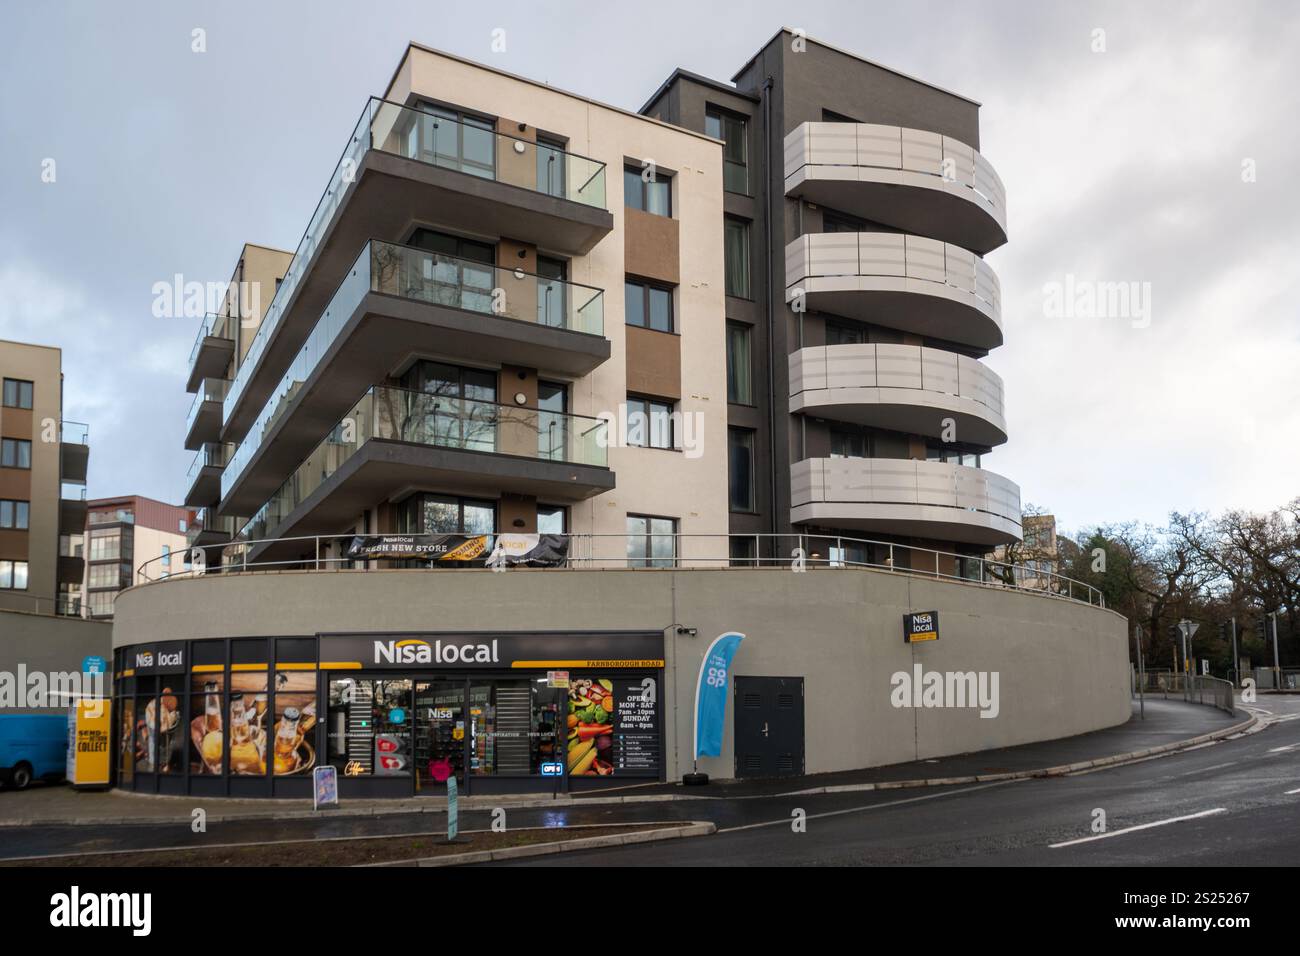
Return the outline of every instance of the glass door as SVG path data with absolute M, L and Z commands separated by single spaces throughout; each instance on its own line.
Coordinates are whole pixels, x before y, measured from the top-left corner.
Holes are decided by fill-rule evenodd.
M 560 461 L 567 460 L 566 453 L 568 446 L 567 389 L 562 383 L 538 381 L 538 446 L 539 458 L 547 460 Z
M 454 776 L 462 786 L 465 781 L 466 724 L 465 719 L 465 686 L 463 680 L 418 680 L 415 685 L 415 769 L 417 776 L 417 790 L 437 790 L 449 776 Z
M 537 292 L 538 323 L 557 328 L 566 327 L 567 304 L 566 299 L 567 287 L 565 282 L 566 274 L 566 262 L 538 255 L 537 262 L 537 273 L 538 277 Z

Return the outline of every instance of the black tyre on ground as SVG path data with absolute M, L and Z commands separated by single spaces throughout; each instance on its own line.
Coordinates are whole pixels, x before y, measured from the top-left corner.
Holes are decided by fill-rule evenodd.
M 32 778 L 32 767 L 28 764 L 24 763 L 20 763 L 10 770 L 8 781 L 9 785 L 15 789 L 20 791 L 26 789 L 31 782 Z

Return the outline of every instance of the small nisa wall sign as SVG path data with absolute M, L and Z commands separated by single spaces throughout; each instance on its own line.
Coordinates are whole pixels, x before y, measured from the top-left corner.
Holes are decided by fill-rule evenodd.
M 937 611 L 912 612 L 904 616 L 904 635 L 905 643 L 913 643 L 937 640 L 939 636 L 938 616 Z

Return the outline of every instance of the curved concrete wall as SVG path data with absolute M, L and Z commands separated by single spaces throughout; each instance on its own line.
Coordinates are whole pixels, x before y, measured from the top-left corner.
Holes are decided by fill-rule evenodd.
M 1122 723 L 1130 716 L 1126 621 L 1114 612 L 1057 598 L 883 571 L 849 568 L 798 573 L 774 568 L 597 571 L 515 570 L 500 574 L 474 570 L 289 572 L 180 578 L 134 587 L 117 598 L 114 646 L 179 639 L 363 631 L 663 629 L 666 639 L 665 729 L 670 780 L 689 768 L 695 682 L 704 650 L 713 637 L 733 628 L 748 635 L 733 663 L 733 675 L 805 678 L 806 771 L 814 773 L 915 760 L 1073 735 Z M 900 709 L 891 704 L 891 677 L 921 664 L 925 671 L 999 672 L 998 716 L 982 719 L 977 709 Z M 902 618 L 909 611 L 939 611 L 940 640 L 905 645 Z M 721 757 L 702 759 L 700 768 L 718 777 L 733 777 L 732 711 L 729 707 Z M 677 626 L 697 629 L 696 637 L 677 634 Z

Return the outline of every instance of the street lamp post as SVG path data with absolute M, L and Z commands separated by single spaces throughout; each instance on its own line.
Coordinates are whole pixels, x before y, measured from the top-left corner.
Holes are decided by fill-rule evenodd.
M 1278 647 L 1277 616 L 1277 610 L 1268 615 L 1272 618 L 1273 632 L 1274 654 L 1274 679 L 1273 683 L 1275 691 L 1281 691 L 1280 676 L 1280 669 Z

